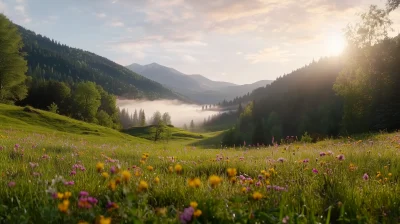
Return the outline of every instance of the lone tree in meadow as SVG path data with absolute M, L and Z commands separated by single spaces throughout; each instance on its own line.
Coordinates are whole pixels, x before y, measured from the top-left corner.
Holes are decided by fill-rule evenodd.
M 90 121 L 94 120 L 98 109 L 101 104 L 101 96 L 97 88 L 96 87 L 95 83 L 91 82 L 82 82 L 77 85 L 73 98 L 76 106 L 79 108 L 77 116 L 82 118 L 81 119 L 85 121 Z
M 26 97 L 27 93 L 27 88 L 25 84 L 26 74 L 28 68 L 26 60 L 24 58 L 24 54 L 20 52 L 21 48 L 23 47 L 23 43 L 20 35 L 18 32 L 17 27 L 12 24 L 3 14 L 0 14 L 0 103 L 12 103 L 16 101 L 20 100 Z

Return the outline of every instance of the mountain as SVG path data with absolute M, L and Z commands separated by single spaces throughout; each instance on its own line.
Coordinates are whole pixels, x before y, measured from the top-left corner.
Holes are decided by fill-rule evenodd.
M 244 95 L 257 88 L 265 86 L 273 81 L 267 80 L 263 80 L 252 84 L 238 85 L 231 83 L 211 80 L 201 75 L 196 74 L 194 75 L 188 75 L 171 68 L 155 63 L 144 65 L 134 63 L 125 67 L 129 68 L 129 69 L 154 81 L 158 82 L 171 89 L 183 95 L 196 102 L 206 104 L 214 104 L 226 100 L 231 100 L 238 96 Z
M 103 87 L 106 91 L 115 95 L 127 98 L 170 99 L 179 99 L 187 102 L 187 99 L 165 87 L 159 83 L 144 77 L 108 59 L 87 51 L 70 47 L 31 31 L 17 25 L 24 43 L 23 51 L 26 52 L 26 57 L 28 64 L 28 76 L 38 79 L 53 80 L 62 81 L 71 84 L 82 81 L 91 81 Z

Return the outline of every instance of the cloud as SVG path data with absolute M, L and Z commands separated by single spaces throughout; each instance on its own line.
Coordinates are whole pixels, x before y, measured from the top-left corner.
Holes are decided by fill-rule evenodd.
M 1 0 L 0 1 L 0 13 L 5 13 L 7 9 L 7 5 Z
M 295 55 L 291 53 L 287 50 L 283 50 L 278 47 L 269 47 L 271 48 L 266 48 L 255 53 L 247 54 L 245 55 L 245 59 L 249 61 L 250 61 L 251 64 L 254 64 L 262 62 L 285 62 L 290 61 L 290 58 Z
M 107 24 L 113 27 L 124 27 L 125 25 L 123 22 L 119 21 L 114 21 Z
M 98 18 L 105 18 L 107 15 L 104 13 L 94 13 L 94 15 Z
M 16 0 L 16 3 L 13 8 L 15 10 L 12 12 L 8 11 L 7 14 L 11 14 L 12 16 L 12 17 L 16 18 L 17 22 L 20 23 L 26 24 L 31 22 L 32 20 L 27 11 L 26 3 L 25 0 Z M 0 1 L 0 12 L 2 5 L 1 0 Z M 4 4 L 3 7 L 5 7 Z M 5 12 L 5 9 L 4 10 Z
M 198 60 L 192 56 L 190 55 L 183 55 L 182 59 L 184 62 L 193 63 L 198 62 Z

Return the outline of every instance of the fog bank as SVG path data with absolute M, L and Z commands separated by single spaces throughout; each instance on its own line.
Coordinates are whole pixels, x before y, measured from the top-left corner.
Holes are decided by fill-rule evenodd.
M 121 109 L 127 109 L 131 115 L 136 109 L 139 113 L 140 108 L 141 109 L 145 110 L 146 120 L 148 123 L 155 112 L 158 111 L 162 113 L 168 112 L 170 114 L 172 123 L 174 126 L 181 127 L 185 124 L 189 125 L 191 120 L 194 120 L 196 126 L 203 123 L 204 119 L 219 112 L 217 111 L 202 110 L 202 106 L 193 104 L 187 104 L 177 100 L 157 100 L 153 101 L 133 100 L 117 100 L 117 106 Z

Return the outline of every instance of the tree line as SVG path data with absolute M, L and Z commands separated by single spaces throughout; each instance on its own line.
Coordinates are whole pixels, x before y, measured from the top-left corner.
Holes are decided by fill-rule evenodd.
M 140 108 L 139 113 L 136 109 L 133 114 L 128 111 L 130 110 L 123 108 L 119 110 L 121 124 L 124 129 L 132 128 L 133 127 L 143 127 L 149 125 L 154 125 L 152 126 L 160 125 L 161 123 L 165 125 L 171 125 L 171 118 L 170 113 L 166 112 L 162 114 L 158 111 L 154 112 L 153 116 L 147 121 L 145 111 L 141 109 Z

